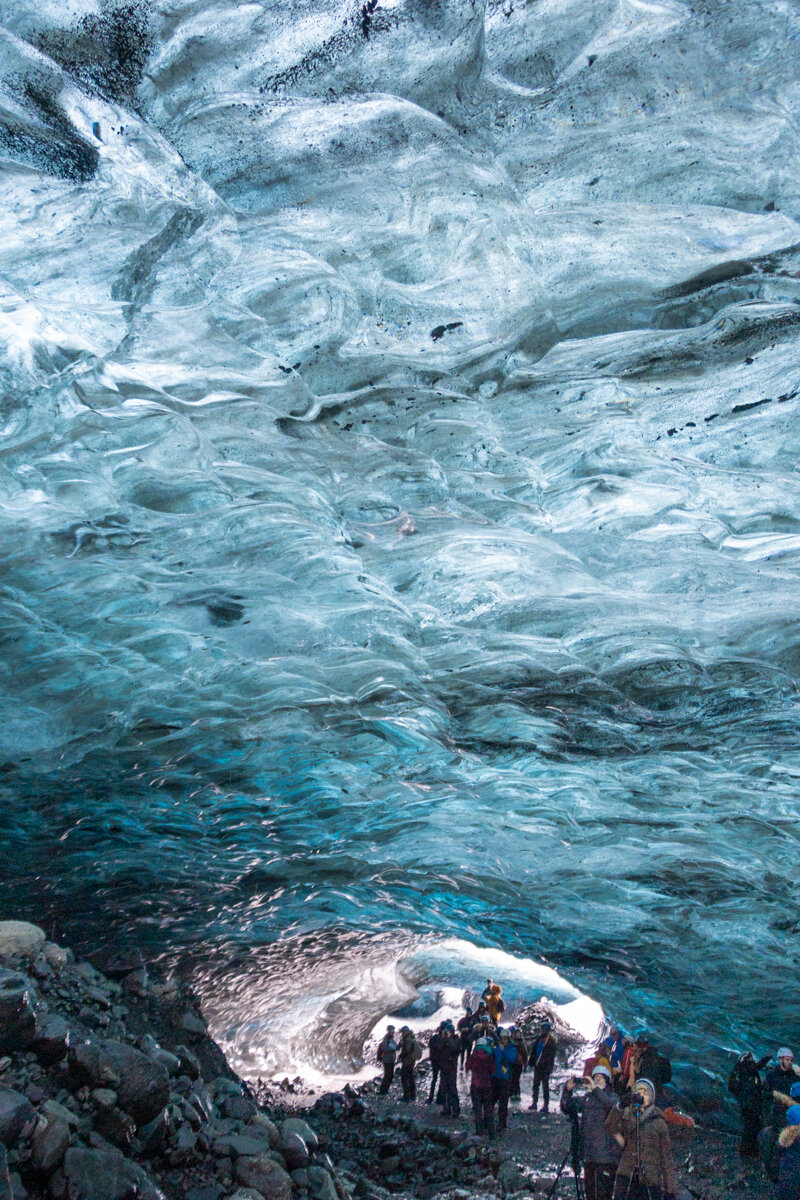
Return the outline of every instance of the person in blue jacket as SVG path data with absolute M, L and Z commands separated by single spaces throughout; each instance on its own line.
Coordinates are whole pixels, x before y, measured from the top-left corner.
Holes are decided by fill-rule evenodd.
M 800 1200 L 800 1104 L 794 1104 L 786 1111 L 786 1125 L 781 1131 L 778 1138 L 779 1149 L 778 1200 Z
M 494 1071 L 492 1081 L 492 1104 L 497 1106 L 497 1123 L 498 1131 L 503 1132 L 507 1126 L 512 1069 L 517 1056 L 517 1050 L 510 1040 L 510 1036 L 507 1030 L 501 1028 L 497 1030 L 498 1044 L 494 1049 Z

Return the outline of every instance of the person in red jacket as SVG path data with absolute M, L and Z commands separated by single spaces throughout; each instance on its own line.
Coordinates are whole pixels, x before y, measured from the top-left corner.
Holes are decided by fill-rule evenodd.
M 494 1072 L 494 1044 L 487 1038 L 480 1038 L 466 1061 L 466 1069 L 471 1075 L 471 1085 L 470 1092 L 477 1134 L 487 1133 L 490 1139 L 494 1136 L 492 1079 Z

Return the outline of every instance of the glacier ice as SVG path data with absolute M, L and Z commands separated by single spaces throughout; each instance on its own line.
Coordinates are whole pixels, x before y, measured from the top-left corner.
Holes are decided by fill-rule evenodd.
M 389 978 L 399 957 L 454 938 L 545 961 L 627 1024 L 644 1023 L 687 1054 L 722 1062 L 723 1049 L 798 1033 L 790 984 L 797 967 L 798 698 L 800 167 L 797 122 L 800 13 L 780 0 L 597 0 L 382 0 L 370 16 L 353 0 L 158 0 L 52 3 L 0 0 L 0 547 L 3 906 L 90 942 L 106 929 L 190 960 L 235 1040 L 256 986 L 301 962 L 307 1012 L 351 975 Z

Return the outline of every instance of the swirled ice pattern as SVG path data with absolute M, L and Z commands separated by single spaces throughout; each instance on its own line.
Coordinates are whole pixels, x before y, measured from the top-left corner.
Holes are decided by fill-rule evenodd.
M 800 11 L 782 0 L 213 0 L 0 0 L 0 554 L 3 908 L 47 921 L 88 945 L 130 937 L 195 963 L 211 998 L 216 976 L 317 981 L 339 961 L 355 974 L 452 937 L 546 962 L 628 1025 L 643 1021 L 671 1044 L 713 1063 L 723 1047 L 800 1034 L 796 1019 L 800 625 L 800 281 Z M 224 1027 L 235 1041 L 236 1013 L 225 1000 Z

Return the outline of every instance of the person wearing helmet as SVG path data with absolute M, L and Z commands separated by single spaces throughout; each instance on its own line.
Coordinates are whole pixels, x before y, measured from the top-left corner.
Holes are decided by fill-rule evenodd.
M 644 1077 L 636 1081 L 632 1096 L 626 1096 L 611 1109 L 606 1120 L 606 1130 L 614 1137 L 621 1149 L 613 1195 L 616 1200 L 671 1200 L 678 1195 L 678 1183 L 673 1161 L 669 1129 L 661 1109 L 656 1106 L 655 1085 Z
M 544 1020 L 541 1025 L 538 1039 L 533 1048 L 530 1061 L 533 1069 L 533 1081 L 531 1109 L 535 1110 L 538 1103 L 539 1090 L 541 1086 L 543 1099 L 542 1112 L 548 1112 L 550 1099 L 549 1082 L 550 1076 L 554 1067 L 557 1042 L 551 1031 L 552 1027 L 550 1020 Z
M 606 1128 L 606 1121 L 611 1110 L 615 1105 L 617 1099 L 611 1089 L 611 1070 L 603 1065 L 596 1065 L 590 1077 L 586 1076 L 582 1081 L 588 1090 L 584 1096 L 575 1095 L 576 1078 L 572 1077 L 567 1081 L 561 1095 L 560 1104 L 561 1111 L 572 1119 L 580 1119 L 580 1133 L 584 1171 L 584 1187 L 586 1200 L 612 1200 L 615 1176 L 621 1151 L 616 1141 Z
M 792 1085 L 797 1082 L 800 1071 L 795 1067 L 793 1051 L 787 1047 L 781 1047 L 776 1054 L 777 1066 L 768 1071 L 764 1083 L 764 1112 L 766 1123 L 773 1126 L 776 1130 L 784 1125 L 785 1106 L 781 1096 L 789 1096 Z
M 786 1125 L 779 1135 L 778 1200 L 800 1200 L 800 1104 L 793 1104 L 786 1113 Z
M 492 1080 L 494 1069 L 494 1044 L 490 1039 L 480 1036 L 466 1062 L 466 1071 L 470 1073 L 471 1079 L 470 1093 L 475 1123 L 476 1135 L 487 1134 L 490 1139 L 494 1137 L 493 1105 L 492 1100 Z
M 755 1062 L 752 1053 L 748 1051 L 737 1060 L 728 1078 L 728 1088 L 739 1104 L 742 1121 L 742 1130 L 738 1154 L 743 1157 L 759 1157 L 758 1137 L 762 1127 L 763 1095 L 763 1087 L 760 1073 L 770 1060 L 768 1055 Z

